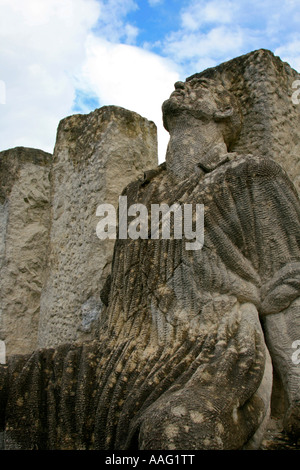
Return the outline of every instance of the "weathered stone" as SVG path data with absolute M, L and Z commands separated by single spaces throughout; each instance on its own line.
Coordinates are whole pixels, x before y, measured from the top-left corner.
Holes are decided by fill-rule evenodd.
M 39 150 L 20 147 L 0 152 L 0 294 L 1 304 L 0 317 L 1 339 L 6 342 L 7 355 L 30 352 L 36 347 L 40 309 L 40 297 L 44 279 L 49 239 L 50 186 L 48 177 L 51 160 L 51 155 Z
M 108 106 L 96 110 L 88 115 L 74 115 L 64 119 L 59 124 L 51 171 L 51 225 L 48 266 L 45 286 L 42 292 L 40 322 L 38 340 L 38 347 L 53 346 L 67 341 L 88 339 L 94 336 L 103 305 L 100 296 L 101 290 L 110 271 L 114 245 L 114 240 L 100 240 L 96 234 L 96 226 L 100 219 L 95 215 L 98 205 L 108 203 L 118 207 L 118 198 L 127 184 L 142 175 L 144 171 L 157 165 L 157 148 L 156 125 L 137 114 L 119 107 Z
M 239 100 L 243 115 L 243 126 L 237 140 L 230 146 L 229 151 L 241 154 L 251 154 L 263 157 L 270 157 L 283 166 L 299 192 L 300 188 L 300 135 L 299 131 L 300 125 L 300 105 L 293 98 L 295 91 L 294 82 L 300 79 L 300 74 L 281 59 L 268 50 L 261 49 L 233 59 L 217 66 L 191 76 L 186 80 L 190 80 L 194 77 L 206 77 L 222 83 L 228 91 L 232 92 Z
M 202 248 L 187 250 L 185 237 L 153 238 L 116 239 L 111 275 L 106 282 L 101 297 L 107 306 L 103 310 L 98 339 L 80 344 L 64 344 L 51 349 L 43 348 L 26 357 L 11 358 L 6 366 L 0 366 L 0 427 L 6 426 L 5 444 L 7 448 L 32 449 L 147 449 L 152 450 L 251 449 L 266 445 L 263 438 L 269 419 L 273 365 L 279 374 L 287 399 L 283 424 L 286 432 L 296 440 L 300 434 L 299 368 L 291 361 L 291 344 L 299 336 L 300 260 L 300 201 L 296 190 L 282 166 L 264 152 L 262 143 L 249 138 L 245 153 L 235 152 L 252 106 L 239 100 L 241 96 L 226 88 L 216 68 L 212 77 L 199 75 L 175 85 L 175 91 L 163 105 L 164 122 L 171 135 L 165 163 L 127 186 L 122 194 L 128 197 L 128 205 L 142 203 L 151 217 L 152 204 L 203 204 L 205 209 L 205 236 Z M 265 51 L 258 51 L 236 61 L 261 68 L 257 57 L 272 55 Z M 253 88 L 253 106 L 257 112 L 251 125 L 263 130 L 263 113 L 258 113 L 255 92 L 260 96 L 261 90 Z M 87 299 L 83 302 L 85 326 L 94 315 L 95 304 Z M 273 139 L 267 127 L 264 134 L 272 146 Z M 257 143 L 263 151 L 257 153 Z

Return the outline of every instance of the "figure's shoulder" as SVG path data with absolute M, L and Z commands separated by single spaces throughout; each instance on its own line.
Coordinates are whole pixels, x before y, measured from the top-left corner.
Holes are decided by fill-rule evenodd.
M 234 154 L 234 156 L 229 159 L 227 163 L 216 169 L 216 176 L 228 178 L 229 177 L 252 178 L 272 178 L 270 179 L 281 177 L 287 180 L 289 179 L 287 173 L 279 163 L 268 157 L 250 154 L 244 155 Z
M 237 196 L 246 188 L 261 192 L 268 191 L 274 194 L 279 191 L 292 194 L 297 198 L 299 197 L 294 185 L 283 167 L 276 161 L 268 157 L 263 157 L 251 154 L 245 155 L 240 155 L 236 154 L 231 156 L 226 162 L 207 174 L 199 185 L 199 189 L 204 192 L 211 195 L 211 197 L 218 196 L 223 192 L 229 191 L 237 194 Z

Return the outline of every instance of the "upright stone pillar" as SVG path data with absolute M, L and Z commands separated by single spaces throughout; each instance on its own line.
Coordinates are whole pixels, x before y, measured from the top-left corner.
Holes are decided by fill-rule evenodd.
M 49 202 L 50 195 L 49 172 L 52 156 L 40 150 L 20 147 L 0 152 L 0 340 L 5 342 L 7 356 L 30 352 L 36 348 L 40 309 L 40 296 L 43 285 L 46 266 L 49 236 L 50 209 Z
M 156 125 L 135 113 L 116 106 L 109 106 L 98 109 L 87 115 L 73 115 L 62 120 L 59 124 L 51 174 L 51 201 L 52 205 L 49 259 L 45 286 L 42 292 L 38 347 L 48 347 L 70 341 L 90 339 L 94 334 L 98 319 L 102 309 L 100 293 L 110 270 L 115 240 L 100 240 L 96 234 L 96 226 L 100 219 L 95 215 L 98 205 L 108 203 L 118 207 L 118 198 L 125 185 L 143 175 L 144 171 L 156 167 L 158 163 Z

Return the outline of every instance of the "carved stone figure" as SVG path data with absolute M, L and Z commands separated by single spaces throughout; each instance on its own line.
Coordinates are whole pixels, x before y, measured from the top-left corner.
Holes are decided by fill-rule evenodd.
M 144 179 L 131 183 L 124 191 L 129 204 L 143 203 L 151 218 L 151 204 L 204 204 L 204 244 L 200 250 L 186 250 L 184 237 L 164 239 L 120 239 L 116 241 L 111 275 L 102 293 L 102 300 L 108 305 L 100 329 L 99 341 L 36 351 L 33 355 L 16 358 L 0 369 L 0 423 L 6 424 L 6 448 L 76 449 L 253 449 L 259 446 L 269 416 L 272 387 L 272 362 L 280 375 L 287 398 L 284 427 L 291 436 L 300 437 L 299 385 L 300 368 L 291 361 L 293 341 L 299 339 L 300 304 L 300 205 L 297 193 L 286 173 L 278 163 L 266 157 L 238 154 L 231 151 L 242 127 L 243 114 L 237 99 L 219 80 L 204 78 L 200 75 L 175 84 L 175 91 L 163 105 L 163 119 L 170 136 L 165 164 L 145 174 Z

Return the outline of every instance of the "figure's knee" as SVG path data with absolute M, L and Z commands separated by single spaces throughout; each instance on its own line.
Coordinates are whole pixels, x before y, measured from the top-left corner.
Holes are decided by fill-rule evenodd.
M 139 442 L 140 449 L 241 449 L 249 442 L 263 422 L 269 408 L 272 372 L 271 368 L 266 368 L 268 356 L 256 308 L 251 304 L 237 304 L 236 308 L 224 314 L 222 320 L 215 331 L 209 336 L 198 361 L 198 367 L 190 371 L 189 378 L 184 382 L 175 384 L 147 409 L 143 416 L 140 427 Z
M 145 415 L 140 428 L 139 439 L 139 447 L 143 450 L 171 450 L 180 449 L 184 450 L 201 449 L 217 449 L 223 447 L 219 437 L 220 426 L 213 429 L 212 423 L 216 418 L 216 413 L 213 409 L 213 405 L 211 403 L 211 410 L 204 409 L 203 404 L 200 399 L 198 406 L 193 409 L 184 390 L 179 394 L 175 394 L 167 399 L 158 402 L 151 407 Z
M 184 389 L 171 395 L 167 399 L 159 400 L 144 414 L 139 434 L 139 448 L 143 450 L 216 450 L 241 449 L 249 442 L 263 421 L 266 414 L 266 408 L 261 396 L 255 394 L 240 408 L 238 402 L 223 406 L 222 399 L 207 395 L 201 395 L 195 391 L 188 391 Z

